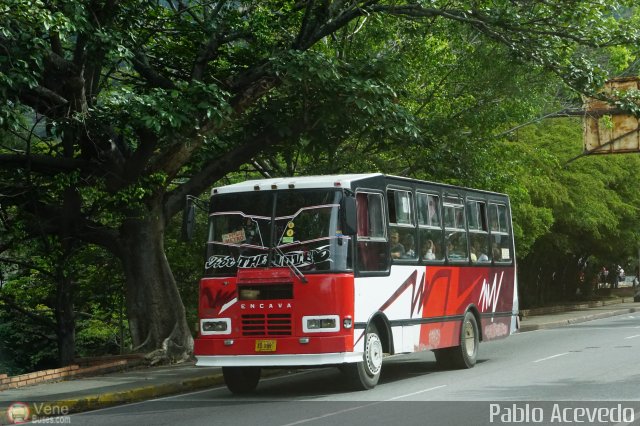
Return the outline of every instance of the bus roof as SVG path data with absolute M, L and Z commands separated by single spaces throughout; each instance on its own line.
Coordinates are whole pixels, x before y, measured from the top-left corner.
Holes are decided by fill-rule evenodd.
M 238 183 L 215 188 L 212 189 L 212 195 L 216 194 L 240 192 L 248 192 L 256 190 L 287 189 L 292 187 L 298 189 L 332 188 L 337 187 L 350 188 L 353 181 L 382 176 L 382 173 L 369 173 L 367 174 L 347 174 L 327 175 L 309 176 L 287 177 L 250 180 Z
M 249 180 L 233 184 L 213 188 L 210 195 L 272 190 L 299 189 L 342 188 L 354 189 L 360 186 L 359 181 L 366 181 L 368 186 L 373 184 L 372 188 L 378 185 L 412 186 L 416 185 L 422 189 L 426 186 L 442 188 L 443 190 L 466 191 L 478 194 L 482 193 L 494 196 L 509 198 L 508 195 L 490 191 L 434 182 L 418 180 L 413 178 L 375 173 L 364 173 L 360 174 L 342 174 L 307 176 L 285 177 Z

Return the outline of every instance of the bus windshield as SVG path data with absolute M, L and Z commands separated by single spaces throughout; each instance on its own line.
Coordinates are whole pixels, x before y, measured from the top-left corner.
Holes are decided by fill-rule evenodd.
M 207 275 L 225 275 L 234 274 L 238 268 L 251 268 L 272 266 L 281 267 L 294 266 L 304 272 L 342 271 L 351 269 L 349 255 L 350 238 L 342 234 L 340 222 L 340 204 L 342 192 L 334 189 L 234 193 L 216 195 L 212 197 L 205 269 Z

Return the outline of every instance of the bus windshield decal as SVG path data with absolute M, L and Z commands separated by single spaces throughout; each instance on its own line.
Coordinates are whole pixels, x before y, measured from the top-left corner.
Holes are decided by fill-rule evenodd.
M 308 251 L 298 250 L 286 252 L 283 256 L 275 252 L 270 266 L 281 267 L 287 267 L 288 264 L 298 267 L 304 267 L 316 265 L 329 261 L 330 257 L 330 252 L 329 245 L 325 245 Z M 242 268 L 249 268 L 266 267 L 268 257 L 265 253 L 256 255 L 248 256 L 242 254 L 237 257 L 229 255 L 213 255 L 208 258 L 205 264 L 205 269 L 215 269 L 235 267 Z
M 226 234 L 222 234 L 222 241 L 225 245 L 230 243 L 234 244 L 241 243 L 246 240 L 246 236 L 244 230 L 238 230 L 240 231 L 231 232 Z

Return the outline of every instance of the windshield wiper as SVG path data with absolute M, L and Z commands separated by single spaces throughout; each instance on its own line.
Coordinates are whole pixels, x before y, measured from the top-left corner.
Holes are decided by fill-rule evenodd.
M 286 265 L 294 274 L 297 277 L 304 283 L 308 283 L 308 281 L 305 276 L 293 263 L 290 259 L 285 256 L 285 254 L 279 247 L 275 246 L 274 249 L 284 260 L 284 262 Z

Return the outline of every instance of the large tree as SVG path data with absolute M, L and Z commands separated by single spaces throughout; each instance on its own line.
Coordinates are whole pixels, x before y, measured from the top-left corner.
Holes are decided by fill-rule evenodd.
M 334 113 L 326 132 L 358 132 L 365 128 L 383 144 L 398 133 L 416 133 L 410 113 L 395 101 L 403 95 L 393 78 L 379 71 L 374 63 L 395 50 L 397 32 L 384 30 L 404 22 L 413 28 L 413 40 L 427 40 L 446 23 L 499 47 L 492 52 L 559 75 L 575 90 L 587 91 L 599 85 L 604 77 L 589 60 L 584 47 L 597 48 L 635 42 L 634 28 L 626 19 L 625 1 L 443 1 L 273 1 L 5 0 L 0 6 L 0 123 L 22 138 L 21 146 L 2 146 L 0 195 L 3 206 L 17 206 L 13 213 L 31 218 L 28 233 L 56 234 L 61 240 L 76 239 L 105 247 L 121 259 L 126 280 L 126 303 L 132 340 L 137 350 L 161 349 L 169 356 L 181 357 L 191 352 L 192 340 L 172 273 L 164 253 L 164 231 L 170 218 L 180 211 L 186 194 L 199 194 L 213 183 L 271 148 L 322 140 L 301 138 L 309 128 L 318 129 L 323 116 L 303 116 L 283 127 L 279 119 L 291 101 L 314 105 L 318 115 L 339 106 L 350 116 L 346 127 Z M 349 61 L 340 48 L 351 39 L 376 33 L 357 62 Z M 425 51 L 434 62 L 440 53 L 437 44 Z M 322 89 L 317 97 L 305 97 L 311 85 Z M 466 94 L 463 87 L 451 97 L 459 101 Z M 22 126 L 25 114 L 31 118 L 32 126 Z M 367 58 L 373 66 L 362 66 Z

